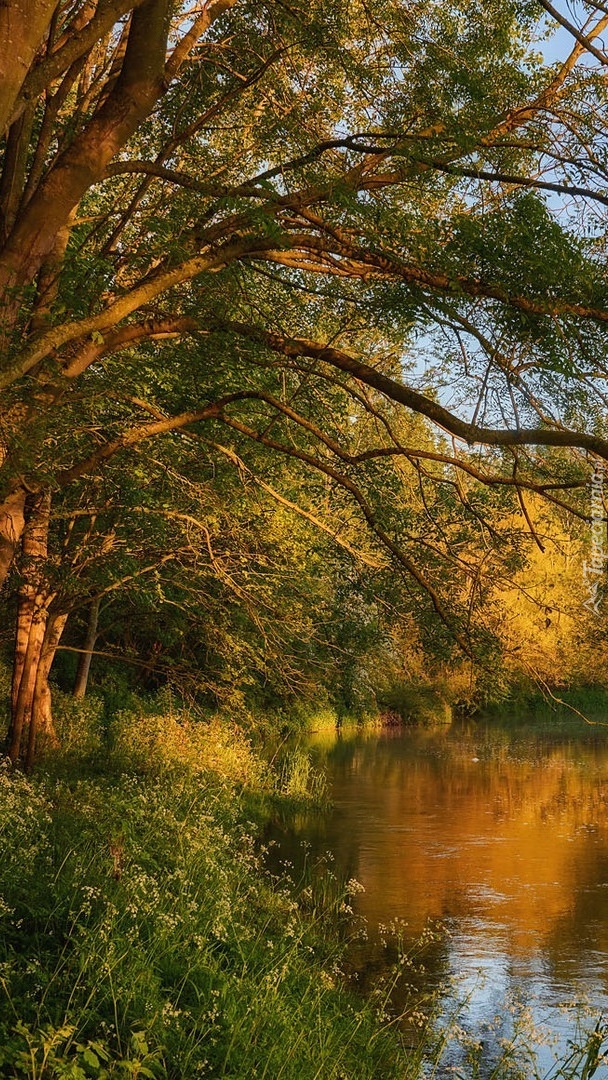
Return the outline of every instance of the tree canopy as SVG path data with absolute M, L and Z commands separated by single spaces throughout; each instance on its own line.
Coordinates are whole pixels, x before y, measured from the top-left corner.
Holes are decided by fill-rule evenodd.
M 473 656 L 491 630 L 473 617 L 488 578 L 497 585 L 520 558 L 513 513 L 542 549 L 541 506 L 574 523 L 588 517 L 586 486 L 597 461 L 608 460 L 605 430 L 608 314 L 605 209 L 608 204 L 606 7 L 579 1 L 568 15 L 544 0 L 311 2 L 124 0 L 8 1 L 0 10 L 2 165 L 0 184 L 1 360 L 0 581 L 18 617 L 11 745 L 12 757 L 33 749 L 50 667 L 68 616 L 138 582 L 138 619 L 167 605 L 180 613 L 166 633 L 177 635 L 185 611 L 215 611 L 205 662 L 236 623 L 248 623 L 241 638 L 268 674 L 275 648 L 293 657 L 290 679 L 297 685 L 313 638 L 338 652 L 359 594 L 403 605 L 381 581 L 384 571 L 399 579 L 410 608 L 440 627 L 440 645 Z

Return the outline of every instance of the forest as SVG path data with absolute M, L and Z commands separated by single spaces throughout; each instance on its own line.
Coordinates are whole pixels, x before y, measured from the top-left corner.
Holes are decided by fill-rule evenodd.
M 256 821 L 280 798 L 314 800 L 323 782 L 296 752 L 281 775 L 272 772 L 276 741 L 318 724 L 383 726 L 446 720 L 538 696 L 586 720 L 585 697 L 608 686 L 608 624 L 605 613 L 608 332 L 608 8 L 602 2 L 530 0 L 334 0 L 8 0 L 0 6 L 0 658 L 4 743 L 0 917 L 8 924 L 0 964 L 0 1072 L 11 1077 L 163 1076 L 414 1077 L 419 1064 L 327 968 L 329 944 L 289 893 L 269 887 L 257 862 Z M 256 991 L 259 935 L 275 936 L 285 954 L 287 997 L 270 1005 Z M 319 1067 L 305 1033 L 316 1008 L 326 1010 L 327 1045 Z M 232 1023 L 214 1021 L 215 997 L 235 1012 Z M 295 1052 L 288 1066 L 279 1055 L 285 1039 Z M 342 1026 L 355 1008 L 355 1034 Z M 173 901 L 184 917 L 172 925 Z

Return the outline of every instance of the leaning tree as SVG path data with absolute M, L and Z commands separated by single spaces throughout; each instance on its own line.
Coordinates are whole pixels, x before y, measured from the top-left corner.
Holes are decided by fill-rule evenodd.
M 608 305 L 604 220 L 607 186 L 605 5 L 580 1 L 569 18 L 544 0 L 355 3 L 135 0 L 7 0 L 0 10 L 2 165 L 0 184 L 1 361 L 0 581 L 18 606 L 13 697 L 12 757 L 18 757 L 59 631 L 48 574 L 49 522 L 68 491 L 94 489 L 94 480 L 170 433 L 201 439 L 202 453 L 255 458 L 272 476 L 273 460 L 287 458 L 300 475 L 316 476 L 357 518 L 468 652 L 472 644 L 435 577 L 441 560 L 456 557 L 444 537 L 435 542 L 393 520 L 381 495 L 385 476 L 454 488 L 468 510 L 467 481 L 513 490 L 532 531 L 527 492 L 586 515 L 581 492 L 594 461 L 608 458 L 604 426 Z M 422 418 L 410 428 L 395 422 L 395 410 Z M 352 415 L 366 415 L 366 436 Z

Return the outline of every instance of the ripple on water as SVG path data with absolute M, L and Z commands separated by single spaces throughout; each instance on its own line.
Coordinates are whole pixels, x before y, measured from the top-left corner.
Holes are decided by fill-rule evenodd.
M 405 947 L 415 948 L 427 926 L 443 928 L 423 946 L 425 973 L 415 977 L 421 995 L 443 987 L 439 1016 L 447 1023 L 457 1016 L 466 1031 L 484 1038 L 488 1061 L 498 1052 L 500 1040 L 518 1034 L 534 1047 L 545 1071 L 577 1030 L 577 1010 L 586 1009 L 592 1019 L 608 1009 L 608 818 L 606 811 L 608 744 L 576 745 L 574 738 L 537 739 L 529 730 L 520 736 L 507 729 L 480 725 L 463 732 L 413 733 L 340 742 L 339 753 L 325 751 L 334 808 L 322 827 L 301 821 L 288 843 L 291 860 L 300 838 L 308 839 L 319 852 L 332 849 L 337 871 L 361 881 L 366 891 L 354 899 L 356 911 L 368 920 L 368 942 L 358 944 L 357 964 L 376 973 L 394 960 L 395 952 L 383 949 L 377 927 L 402 919 L 399 933 Z M 405 1005 L 397 990 L 397 1008 Z

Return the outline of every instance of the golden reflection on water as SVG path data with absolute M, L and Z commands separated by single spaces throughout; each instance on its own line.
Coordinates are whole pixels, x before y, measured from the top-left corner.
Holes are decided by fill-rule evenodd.
M 371 928 L 395 918 L 406 919 L 410 938 L 418 938 L 429 920 L 475 919 L 478 934 L 507 934 L 510 954 L 526 955 L 541 945 L 559 959 L 560 942 L 590 946 L 595 950 L 608 948 L 608 748 L 604 741 L 559 741 L 490 728 L 476 727 L 340 739 L 326 731 L 310 740 L 328 767 L 334 811 L 325 822 L 310 822 L 305 830 L 317 850 L 332 849 L 341 870 L 357 878 L 366 889 L 357 900 L 357 910 L 368 919 Z
M 608 729 L 573 728 L 572 734 L 479 723 L 426 730 L 347 736 L 326 729 L 310 738 L 309 750 L 327 771 L 333 808 L 328 814 L 306 814 L 277 830 L 282 856 L 293 862 L 296 879 L 303 864 L 331 851 L 338 878 L 355 877 L 366 889 L 353 900 L 356 912 L 367 919 L 368 937 L 349 946 L 349 970 L 356 972 L 361 988 L 369 988 L 397 957 L 393 948 L 384 948 L 378 926 L 400 919 L 402 943 L 410 949 L 430 924 L 444 927 L 423 949 L 424 969 L 407 969 L 390 997 L 409 1038 L 416 1040 L 408 1020 L 413 1007 L 438 991 L 442 1019 L 453 1017 L 486 1040 L 486 1062 L 480 1076 L 491 1076 L 501 1053 L 501 1039 L 514 1037 L 516 1017 L 530 1017 L 525 1043 L 535 1053 L 540 1076 L 548 1075 L 576 1037 L 580 1005 L 587 1003 L 592 1029 L 600 1013 L 608 1016 Z M 451 1039 L 446 1042 L 447 1074 L 463 1052 Z

